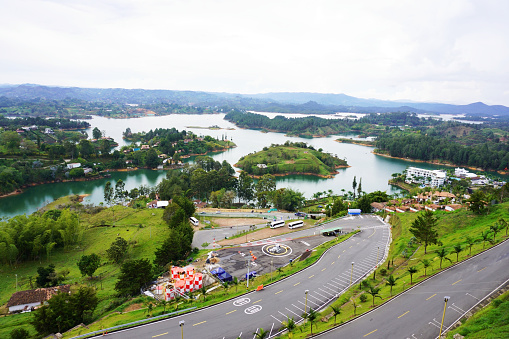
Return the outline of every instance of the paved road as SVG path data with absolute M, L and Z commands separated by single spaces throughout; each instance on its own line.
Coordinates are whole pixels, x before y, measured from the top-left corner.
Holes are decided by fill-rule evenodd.
M 509 241 L 506 242 L 486 252 L 448 270 L 415 287 L 387 304 L 368 314 L 325 334 L 317 336 L 321 339 L 330 338 L 401 338 L 415 339 L 427 338 L 432 339 L 438 337 L 444 306 L 444 297 L 449 296 L 444 323 L 444 329 L 452 325 L 467 311 L 482 299 L 509 279 Z
M 351 282 L 355 283 L 372 270 L 378 261 L 382 261 L 384 250 L 389 244 L 390 238 L 389 228 L 376 216 L 364 216 L 348 218 L 335 223 L 353 226 L 363 224 L 364 231 L 344 242 L 333 247 L 314 265 L 286 279 L 274 284 L 259 292 L 251 292 L 235 300 L 222 303 L 209 308 L 148 325 L 113 333 L 107 336 L 117 338 L 178 338 L 181 332 L 179 321 L 184 320 L 184 338 L 253 338 L 253 333 L 261 327 L 274 334 L 288 316 L 300 320 L 307 306 L 318 310 L 325 306 L 340 293 L 347 289 Z M 356 262 L 352 270 L 352 261 Z M 305 290 L 309 291 L 306 299 Z

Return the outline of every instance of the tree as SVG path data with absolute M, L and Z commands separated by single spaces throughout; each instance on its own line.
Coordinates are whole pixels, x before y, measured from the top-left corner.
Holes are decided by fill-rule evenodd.
M 314 323 L 318 317 L 318 313 L 314 310 L 311 308 L 310 308 L 308 313 L 303 314 L 303 318 L 307 319 L 310 323 L 311 327 L 311 335 L 313 334 L 312 329 Z
M 4 144 L 8 151 L 13 152 L 19 149 L 22 139 L 22 138 L 17 132 L 13 131 L 4 131 L 4 132 L 0 134 L 0 144 Z
M 481 232 L 481 239 L 483 242 L 483 251 L 485 247 L 485 242 L 488 241 L 490 241 L 489 238 L 491 235 L 492 234 L 488 231 L 484 232 Z
M 466 236 L 465 241 L 466 243 L 469 248 L 469 255 L 471 255 L 471 250 L 472 246 L 478 241 L 476 239 L 469 237 L 471 236 Z
M 340 315 L 341 313 L 341 308 L 342 307 L 338 306 L 331 305 L 331 309 L 333 313 L 334 319 L 334 325 L 336 325 L 336 319 L 337 315 Z
M 424 271 L 425 275 L 424 273 L 424 276 L 428 275 L 426 274 L 427 268 L 431 265 L 431 261 L 427 259 L 424 259 L 420 261 L 423 263 Z
M 81 157 L 86 158 L 90 157 L 91 155 L 95 153 L 95 151 L 94 147 L 89 140 L 83 139 L 81 139 L 79 145 L 79 149 Z
M 200 291 L 203 297 L 204 301 L 206 300 L 207 287 L 206 289 L 206 287 L 202 285 L 202 288 L 201 286 Z
M 353 198 L 355 201 L 355 191 L 357 186 L 356 177 L 357 176 L 354 176 L 352 184 L 353 192 Z
M 479 215 L 489 210 L 488 209 L 486 199 L 486 195 L 483 191 L 479 190 L 475 190 L 467 201 L 468 202 L 470 203 L 469 208 L 472 212 Z
M 122 179 L 120 179 L 116 182 L 115 186 L 114 195 L 114 199 L 116 202 L 120 202 L 123 205 L 124 200 L 126 196 L 125 188 L 125 184 Z
M 500 226 L 500 230 L 504 229 L 505 227 L 506 231 L 506 238 L 508 234 L 509 223 L 502 218 L 501 217 L 498 221 Z
M 87 275 L 90 277 L 92 277 L 95 271 L 99 268 L 101 259 L 100 258 L 97 254 L 93 253 L 91 254 L 82 256 L 77 264 L 82 275 L 83 276 Z
M 443 248 L 439 249 L 441 250 L 437 250 L 437 257 L 441 258 L 440 259 L 440 269 L 442 269 L 442 263 L 443 259 L 445 259 L 449 261 L 449 262 L 453 262 L 447 257 L 448 252 Z
M 456 253 L 457 255 L 457 263 L 459 260 L 459 254 L 463 249 L 461 245 L 462 244 L 458 244 L 454 246 L 453 253 Z
M 409 272 L 411 279 L 410 285 L 411 284 L 412 286 L 413 281 L 412 283 L 413 274 L 417 273 L 418 269 L 417 271 L 417 268 L 416 268 L 412 266 L 413 267 L 410 267 L 406 270 Z
M 104 188 L 104 201 L 105 201 L 107 205 L 111 206 L 112 203 L 114 199 L 114 191 L 110 181 L 107 181 Z
M 176 263 L 181 260 L 184 260 L 190 252 L 192 248 L 191 244 L 192 242 L 192 237 L 190 242 L 189 238 L 185 236 L 185 234 L 177 229 L 170 229 L 170 233 L 163 243 L 160 248 L 156 249 L 155 254 L 154 264 L 158 266 L 163 267 L 169 263 Z
M 256 184 L 256 197 L 258 201 L 258 204 L 261 208 L 265 208 L 268 204 L 271 192 L 275 190 L 276 186 L 275 177 L 269 174 L 264 174 L 258 181 Z
M 287 321 L 282 323 L 282 327 L 281 330 L 288 330 L 289 334 L 289 338 L 292 338 L 293 336 L 293 332 L 296 328 L 297 326 L 293 317 L 291 318 L 287 316 Z
M 22 328 L 16 328 L 10 332 L 10 338 L 13 339 L 23 339 L 30 338 L 30 334 L 26 329 Z
M 256 338 L 259 339 L 264 339 L 268 337 L 269 332 L 265 331 L 263 328 L 259 328 L 256 332 L 253 333 Z
M 495 242 L 496 236 L 496 235 L 501 229 L 499 225 L 497 224 L 495 224 L 490 226 L 490 230 L 492 231 L 494 236 L 493 237 L 493 242 Z
M 390 295 L 392 298 L 392 290 L 393 288 L 396 284 L 396 280 L 393 275 L 391 275 L 387 278 L 386 285 L 389 286 L 390 286 Z
M 423 214 L 419 215 L 414 221 L 411 226 L 410 231 L 415 237 L 419 242 L 424 243 L 424 249 L 426 255 L 426 250 L 428 245 L 438 243 L 438 233 L 436 230 L 438 223 L 438 219 L 434 217 L 433 212 L 427 209 Z
M 246 203 L 250 201 L 254 198 L 253 180 L 245 171 L 241 171 L 238 181 L 237 192 L 239 199 L 243 199 Z
M 119 264 L 123 259 L 128 249 L 128 244 L 126 240 L 121 237 L 117 237 L 115 241 L 111 244 L 109 249 L 106 251 L 108 259 L 112 260 L 114 263 Z
M 58 293 L 48 300 L 46 305 L 42 306 L 33 313 L 32 324 L 39 334 L 43 336 L 53 333 L 60 332 L 64 332 L 80 323 L 88 323 L 91 319 L 86 315 L 90 315 L 97 307 L 98 301 L 94 288 L 82 286 L 77 292 L 71 294 L 65 293 Z
M 47 266 L 49 267 L 38 267 L 37 270 L 36 285 L 40 287 L 47 287 L 56 286 L 57 284 L 58 283 L 50 278 L 55 275 L 55 265 L 51 264 Z
M 372 296 L 372 305 L 374 308 L 375 297 L 382 299 L 380 295 L 379 296 L 380 287 L 369 286 L 369 290 L 366 292 Z
M 130 296 L 136 295 L 140 293 L 140 289 L 148 282 L 152 279 L 152 265 L 148 259 L 139 259 L 137 260 L 130 260 L 123 263 L 121 267 L 121 271 L 118 280 L 115 285 L 115 289 L 120 295 L 125 296 L 132 295 Z
M 94 139 L 99 140 L 102 136 L 102 132 L 96 127 L 95 127 L 92 132 L 92 135 Z
M 152 148 L 148 150 L 147 153 L 145 157 L 145 166 L 149 168 L 156 168 L 160 163 L 160 159 L 159 159 L 156 151 L 154 151 L 156 150 Z

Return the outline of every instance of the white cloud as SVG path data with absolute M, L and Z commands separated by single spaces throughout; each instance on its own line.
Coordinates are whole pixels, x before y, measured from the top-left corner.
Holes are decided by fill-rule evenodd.
M 3 83 L 33 83 L 74 86 L 181 89 L 251 93 L 270 91 L 301 91 L 338 93 L 383 99 L 401 99 L 463 103 L 482 101 L 491 104 L 509 104 L 507 93 L 509 45 L 505 36 L 509 25 L 503 14 L 508 12 L 509 4 L 506 0 L 478 1 L 362 1 L 352 2 L 332 0 L 310 1 L 168 0 L 96 0 L 80 1 L 0 0 L 3 9 L 0 15 L 0 72 Z

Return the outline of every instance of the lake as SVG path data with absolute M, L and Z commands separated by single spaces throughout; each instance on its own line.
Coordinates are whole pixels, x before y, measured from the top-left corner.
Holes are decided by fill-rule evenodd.
M 400 173 L 409 166 L 431 169 L 445 168 L 429 164 L 408 162 L 403 160 L 386 158 L 372 154 L 372 147 L 340 143 L 333 141 L 340 137 L 357 137 L 353 135 L 340 135 L 309 139 L 286 136 L 282 133 L 263 133 L 259 131 L 239 129 L 233 124 L 224 120 L 224 114 L 206 115 L 174 115 L 125 119 L 113 119 L 95 116 L 91 120 L 87 120 L 91 125 L 87 132 L 91 138 L 92 130 L 96 127 L 110 137 L 114 138 L 120 146 L 129 144 L 121 136 L 128 126 L 135 133 L 157 128 L 175 128 L 179 130 L 185 129 L 199 135 L 209 135 L 220 138 L 225 137 L 236 143 L 238 147 L 210 155 L 216 160 L 221 162 L 225 160 L 234 165 L 239 158 L 249 153 L 259 151 L 264 147 L 273 144 L 283 144 L 286 140 L 305 142 L 317 149 L 321 148 L 326 151 L 346 160 L 351 167 L 337 170 L 340 172 L 334 178 L 326 179 L 311 176 L 295 175 L 277 178 L 277 188 L 288 187 L 303 193 L 305 197 L 311 198 L 314 192 L 332 190 L 336 194 L 341 194 L 343 189 L 347 192 L 352 190 L 352 182 L 355 175 L 357 183 L 362 182 L 362 191 L 369 192 L 380 190 L 392 194 L 400 190 L 387 184 L 393 173 Z M 133 172 L 113 172 L 111 178 L 84 182 L 74 182 L 47 184 L 28 188 L 21 194 L 0 199 L 0 217 L 10 217 L 24 213 L 29 214 L 57 198 L 72 194 L 90 194 L 83 202 L 97 204 L 103 201 L 103 188 L 108 179 L 113 184 L 119 179 L 123 179 L 127 190 L 143 185 L 156 186 L 165 176 L 166 172 L 161 170 L 140 170 Z M 188 128 L 188 126 L 207 127 L 216 125 L 224 129 L 214 130 L 198 128 Z

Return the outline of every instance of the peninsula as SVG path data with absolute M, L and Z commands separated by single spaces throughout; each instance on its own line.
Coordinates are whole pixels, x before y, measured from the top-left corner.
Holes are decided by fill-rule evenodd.
M 323 152 L 322 149 L 317 150 L 303 142 L 292 143 L 288 141 L 283 145 L 272 145 L 269 147 L 264 147 L 262 151 L 250 154 L 240 158 L 239 162 L 235 166 L 241 168 L 252 177 L 260 176 L 268 173 L 277 176 L 282 176 L 294 174 L 314 175 L 326 178 L 330 178 L 337 173 L 336 168 L 342 168 L 349 167 L 346 161 L 341 159 L 331 154 Z

